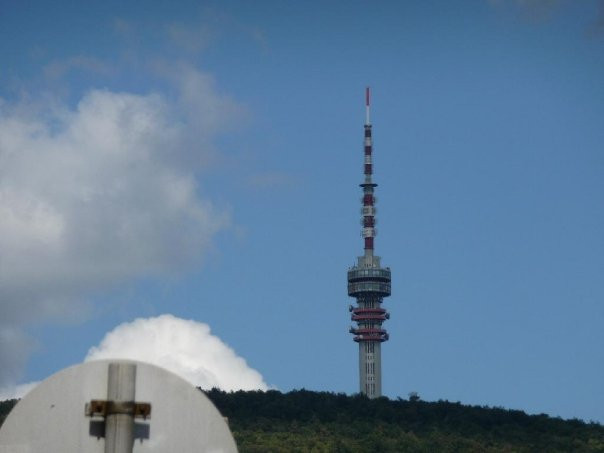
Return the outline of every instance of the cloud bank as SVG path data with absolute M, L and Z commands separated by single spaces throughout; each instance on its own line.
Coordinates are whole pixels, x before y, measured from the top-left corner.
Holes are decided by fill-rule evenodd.
M 40 383 L 37 381 L 16 385 L 10 385 L 6 387 L 0 389 L 0 401 L 3 401 L 11 399 L 19 399 L 26 395 L 30 391 Z
M 120 325 L 106 335 L 99 345 L 90 349 L 84 361 L 104 359 L 132 359 L 151 363 L 167 369 L 179 375 L 194 385 L 207 389 L 217 387 L 227 391 L 236 390 L 268 390 L 267 386 L 259 372 L 248 366 L 244 359 L 239 356 L 219 338 L 211 334 L 210 327 L 206 324 L 179 318 L 166 314 L 155 318 L 137 319 L 132 322 Z
M 139 277 L 177 272 L 197 263 L 211 244 L 213 234 L 229 226 L 228 213 L 200 194 L 197 179 L 213 152 L 213 138 L 236 121 L 242 109 L 233 101 L 217 94 L 211 76 L 182 64 L 170 74 L 166 66 L 164 76 L 174 88 L 173 96 L 90 90 L 73 107 L 49 98 L 38 100 L 35 104 L 25 101 L 10 102 L 0 99 L 0 339 L 0 387 L 15 383 L 32 347 L 32 342 L 23 333 L 23 326 L 52 320 L 62 322 L 81 319 L 87 312 L 86 300 L 96 293 Z

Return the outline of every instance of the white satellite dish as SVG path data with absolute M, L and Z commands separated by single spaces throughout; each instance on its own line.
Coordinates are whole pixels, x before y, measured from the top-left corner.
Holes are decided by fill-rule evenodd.
M 104 360 L 85 363 L 64 369 L 40 383 L 15 406 L 0 429 L 0 453 L 27 453 L 48 452 L 52 453 L 163 452 L 191 453 L 206 452 L 237 452 L 236 444 L 223 417 L 205 395 L 180 377 L 161 368 L 145 363 L 130 361 Z M 124 432 L 123 426 L 130 426 Z

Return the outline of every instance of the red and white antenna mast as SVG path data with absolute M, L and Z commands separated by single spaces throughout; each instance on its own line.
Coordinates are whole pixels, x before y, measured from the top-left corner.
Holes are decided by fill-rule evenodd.
M 365 95 L 366 105 L 366 121 L 364 127 L 364 182 L 361 186 L 363 190 L 362 222 L 363 226 L 362 235 L 364 239 L 364 244 L 365 256 L 372 256 L 374 247 L 374 239 L 376 235 L 375 223 L 376 225 L 375 216 L 376 210 L 374 204 L 375 204 L 374 189 L 378 185 L 373 183 L 372 178 L 373 173 L 372 154 L 373 150 L 372 137 L 372 127 L 370 121 L 370 88 L 367 86 Z

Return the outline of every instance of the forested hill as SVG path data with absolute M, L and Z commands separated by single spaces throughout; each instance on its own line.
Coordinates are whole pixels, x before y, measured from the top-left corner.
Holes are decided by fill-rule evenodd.
M 528 415 L 521 411 L 463 405 L 445 401 L 425 402 L 413 397 L 412 401 L 381 398 L 372 401 L 365 397 L 303 390 L 282 393 L 277 391 L 225 392 L 214 389 L 205 393 L 228 420 L 241 453 L 252 452 L 487 452 L 604 452 L 604 425 L 576 420 L 564 420 L 544 415 Z M 13 401 L 0 402 L 0 424 L 13 405 Z
M 470 406 L 445 401 L 425 402 L 416 398 L 412 401 L 381 398 L 371 401 L 367 397 L 300 390 L 283 394 L 277 391 L 227 393 L 215 389 L 206 393 L 229 422 L 241 452 L 490 452 L 604 452 L 604 425 L 576 420 L 564 420 L 543 415 L 528 415 L 522 411 Z

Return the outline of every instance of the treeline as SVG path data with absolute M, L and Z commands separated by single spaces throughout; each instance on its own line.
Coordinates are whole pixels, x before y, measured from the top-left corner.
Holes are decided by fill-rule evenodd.
M 380 398 L 372 400 L 362 396 L 300 390 L 284 393 L 276 391 L 250 391 L 226 392 L 214 389 L 205 393 L 227 419 L 241 453 L 296 452 L 523 452 L 604 452 L 604 426 L 597 423 L 586 423 L 577 419 L 567 420 L 542 415 L 528 415 L 522 411 L 464 405 L 447 401 L 425 402 L 415 397 L 410 400 Z M 9 400 L 0 403 L 0 424 L 17 401 Z
M 0 401 L 0 426 L 2 425 L 8 414 L 16 403 L 19 401 L 15 399 L 9 399 L 11 400 Z
M 390 400 L 384 397 L 372 400 L 362 396 L 300 390 L 284 393 L 276 391 L 226 392 L 214 389 L 206 393 L 229 422 L 241 452 L 436 452 L 604 452 L 604 426 L 596 423 L 586 423 L 577 419 L 567 420 L 542 415 L 528 415 L 522 411 L 464 405 L 447 401 L 425 402 L 417 398 Z

